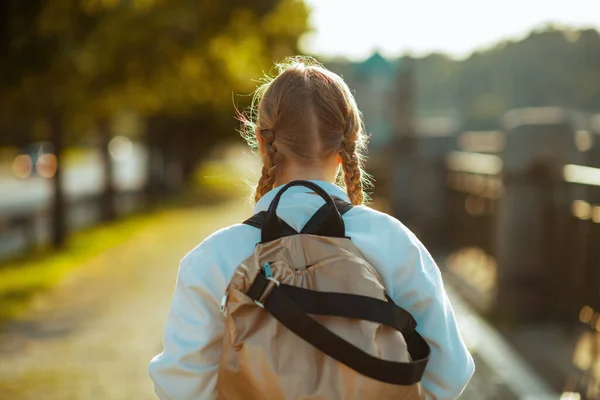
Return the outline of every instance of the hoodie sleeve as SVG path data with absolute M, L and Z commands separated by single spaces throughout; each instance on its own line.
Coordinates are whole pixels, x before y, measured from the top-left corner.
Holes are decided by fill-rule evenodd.
M 388 290 L 393 300 L 412 314 L 417 322 L 417 330 L 425 339 L 431 347 L 431 355 L 422 382 L 428 400 L 451 400 L 459 397 L 474 373 L 475 368 L 473 359 L 460 335 L 455 315 L 445 290 L 440 272 L 435 262 L 427 250 L 415 235 L 402 226 L 401 238 L 397 235 L 391 235 L 400 241 L 392 240 L 388 254 L 391 256 L 390 263 L 395 266 L 389 275 Z
M 168 316 L 164 336 L 162 353 L 153 358 L 149 366 L 149 374 L 154 383 L 155 392 L 160 400 L 209 400 L 216 399 L 217 375 L 221 352 L 221 344 L 224 331 L 224 318 L 220 311 L 220 301 L 225 285 L 224 278 L 215 264 L 211 260 L 207 244 L 202 244 L 181 261 L 171 306 Z

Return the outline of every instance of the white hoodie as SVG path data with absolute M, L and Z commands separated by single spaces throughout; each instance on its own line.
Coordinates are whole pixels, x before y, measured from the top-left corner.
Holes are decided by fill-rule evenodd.
M 165 331 L 163 352 L 150 361 L 149 372 L 155 386 L 155 391 L 161 400 L 216 400 L 217 375 L 224 329 L 224 317 L 219 308 L 226 287 L 236 267 L 253 253 L 255 245 L 260 241 L 260 233 L 258 229 L 245 225 L 237 224 L 216 232 L 185 256 L 181 263 Z M 381 276 L 389 295 L 395 303 L 409 311 L 418 323 L 417 330 L 431 346 L 431 355 L 422 383 L 428 399 L 457 399 L 474 373 L 474 363 L 459 333 L 453 310 L 445 292 L 440 272 L 430 254 L 412 232 L 393 217 L 364 206 L 358 206 L 345 213 L 344 218 L 347 235 Z M 298 232 L 324 201 L 304 187 L 291 187 L 282 197 L 277 210 L 278 215 Z M 330 194 L 349 202 L 344 190 L 329 182 L 313 181 Z M 254 213 L 266 210 L 281 186 L 266 193 L 255 206 Z

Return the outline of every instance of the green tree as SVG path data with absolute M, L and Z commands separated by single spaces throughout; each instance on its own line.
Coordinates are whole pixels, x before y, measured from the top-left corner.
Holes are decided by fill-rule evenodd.
M 0 67 L 0 107 L 4 124 L 3 131 L 10 131 L 15 124 L 29 125 L 37 119 L 43 119 L 47 121 L 58 165 L 57 171 L 53 179 L 54 185 L 53 218 L 53 242 L 55 246 L 61 246 L 66 236 L 64 197 L 62 186 L 62 154 L 64 143 L 65 115 L 76 112 L 76 105 L 85 97 L 74 58 L 80 48 L 81 44 L 93 29 L 97 21 L 65 1 L 49 2 L 38 1 L 22 2 L 15 0 L 8 0 L 2 4 L 3 9 L 2 34 L 0 41 L 3 62 Z
M 534 106 L 559 106 L 590 111 L 600 111 L 600 34 L 594 29 L 574 30 L 549 26 L 533 31 L 523 40 L 502 42 L 489 49 L 475 52 L 465 60 L 455 61 L 441 55 L 430 55 L 417 61 L 419 111 L 425 114 L 446 109 L 457 109 L 462 117 L 464 127 L 468 129 L 497 129 L 498 119 L 507 109 Z
M 234 137 L 232 93 L 250 92 L 253 80 L 276 59 L 296 52 L 297 39 L 307 28 L 308 11 L 303 2 L 292 0 L 266 0 L 254 2 L 208 0 L 200 2 L 181 0 L 66 0 L 21 2 L 17 0 L 3 2 L 2 36 L 0 42 L 3 59 L 9 61 L 1 65 L 0 105 L 6 133 L 17 125 L 40 119 L 47 119 L 59 166 L 64 142 L 76 137 L 65 132 L 88 132 L 90 127 L 97 126 L 102 138 L 101 142 L 106 165 L 105 215 L 110 218 L 113 214 L 110 158 L 106 148 L 111 136 L 110 122 L 116 113 L 126 110 L 144 117 L 148 123 L 147 141 L 152 151 L 189 175 L 197 159 L 214 144 Z M 64 206 L 60 168 L 55 176 L 54 227 L 54 242 L 58 247 L 64 240 Z

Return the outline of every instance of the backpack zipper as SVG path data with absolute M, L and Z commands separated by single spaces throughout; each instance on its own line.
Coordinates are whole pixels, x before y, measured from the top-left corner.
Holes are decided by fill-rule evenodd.
M 226 312 L 226 305 L 228 297 L 228 290 L 227 288 L 222 298 L 220 305 L 220 310 L 225 316 Z
M 228 293 L 229 285 L 228 285 L 223 296 L 221 300 L 220 306 L 220 310 L 225 316 L 226 314 L 226 306 L 228 298 Z M 272 277 L 271 263 L 270 262 L 266 262 L 262 267 L 261 269 L 264 273 L 267 278 Z

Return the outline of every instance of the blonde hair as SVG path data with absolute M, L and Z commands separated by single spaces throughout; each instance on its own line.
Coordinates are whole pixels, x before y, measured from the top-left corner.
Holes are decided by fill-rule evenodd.
M 328 70 L 312 58 L 296 56 L 276 65 L 275 77 L 266 77 L 256 91 L 253 100 L 249 118 L 244 118 L 245 128 L 243 135 L 250 145 L 256 145 L 255 134 L 261 135 L 264 142 L 263 164 L 262 173 L 255 190 L 255 202 L 274 187 L 277 175 L 287 160 L 303 165 L 314 165 L 335 154 L 339 154 L 342 161 L 338 180 L 343 175 L 343 182 L 352 204 L 359 205 L 365 201 L 364 187 L 369 183 L 369 177 L 363 171 L 363 154 L 367 141 L 362 120 L 356 102 L 347 85 L 340 76 Z M 252 122 L 252 117 L 256 117 L 256 121 Z

